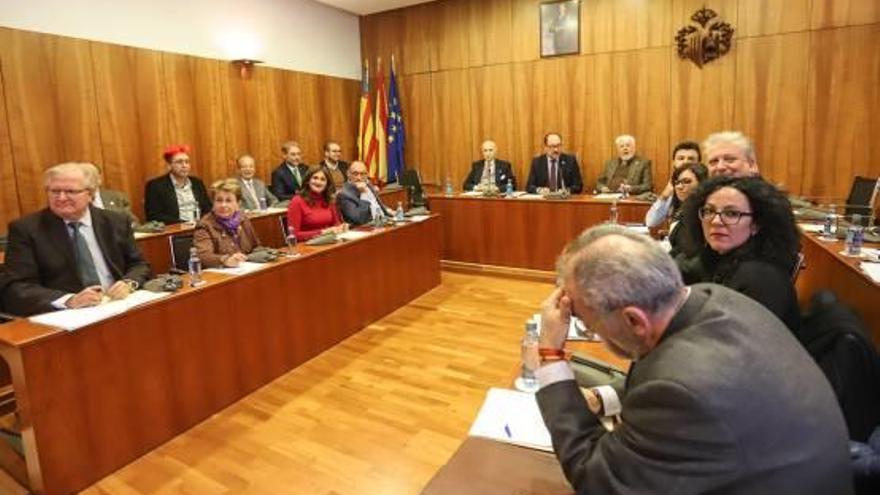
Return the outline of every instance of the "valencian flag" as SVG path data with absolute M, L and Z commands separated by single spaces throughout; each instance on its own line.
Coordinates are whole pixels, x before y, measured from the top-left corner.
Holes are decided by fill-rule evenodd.
M 398 95 L 398 90 L 396 80 L 394 62 L 394 58 L 392 55 L 391 62 L 390 80 L 388 92 L 388 117 L 387 128 L 388 150 L 387 164 L 388 172 L 388 182 L 398 182 L 400 176 L 403 172 L 405 168 L 404 154 L 405 140 L 405 134 L 401 108 Z
M 373 124 L 375 131 L 375 138 L 379 145 L 377 148 L 377 156 L 374 164 L 368 164 L 371 177 L 375 183 L 384 184 L 387 180 L 387 144 L 386 132 L 388 117 L 388 110 L 386 100 L 384 77 L 382 73 L 381 58 L 379 58 L 377 65 L 377 77 L 375 105 L 375 119 Z
M 368 61 L 365 60 L 364 66 L 362 71 L 361 92 L 359 108 L 358 153 L 358 159 L 366 164 L 368 170 L 370 170 L 376 160 L 377 151 L 379 147 L 374 133 L 373 116 L 369 90 L 369 68 Z

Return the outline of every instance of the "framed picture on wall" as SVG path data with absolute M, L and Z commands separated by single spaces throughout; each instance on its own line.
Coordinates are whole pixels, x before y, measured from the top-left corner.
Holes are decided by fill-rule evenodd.
M 540 3 L 540 35 L 541 57 L 549 57 L 576 54 L 580 53 L 580 0 L 555 0 Z

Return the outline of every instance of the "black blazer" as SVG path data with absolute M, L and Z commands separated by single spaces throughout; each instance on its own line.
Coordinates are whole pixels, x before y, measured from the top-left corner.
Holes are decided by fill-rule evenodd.
M 6 254 L 7 288 L 3 291 L 4 307 L 10 312 L 22 316 L 55 310 L 50 303 L 68 293 L 77 293 L 85 288 L 78 275 L 73 244 L 64 221 L 47 208 L 10 223 L 9 230 L 9 242 Z M 104 258 L 115 280 L 130 279 L 142 284 L 151 276 L 150 265 L 143 258 L 134 240 L 132 228 L 124 214 L 89 206 L 94 230 Z
M 564 154 L 560 154 L 558 166 L 559 170 L 558 178 L 561 180 L 557 187 L 565 186 L 574 194 L 580 194 L 583 189 L 583 184 L 580 169 L 576 157 L 572 155 Z M 530 168 L 526 189 L 527 193 L 535 193 L 538 187 L 549 187 L 548 183 L 549 179 L 548 174 L 548 159 L 546 154 L 535 157 L 532 161 Z
M 495 175 L 494 179 L 496 185 L 502 192 L 506 190 L 507 181 L 510 180 L 515 191 L 517 188 L 517 183 L 510 163 L 506 161 L 495 159 Z M 472 190 L 476 185 L 480 183 L 483 175 L 485 163 L 484 160 L 479 160 L 472 163 L 471 170 L 462 187 L 466 191 Z
M 297 193 L 301 186 L 299 182 L 289 169 L 286 162 L 282 162 L 271 174 L 271 191 L 277 197 L 279 201 L 288 201 Z M 305 177 L 309 167 L 302 163 L 297 166 L 299 170 L 301 177 Z
M 145 188 L 145 212 L 147 221 L 159 221 L 169 225 L 183 222 L 181 217 L 176 195 L 170 174 L 166 174 L 148 181 Z M 192 191 L 201 213 L 204 214 L 212 210 L 212 206 L 204 184 L 198 177 L 189 176 L 192 186 Z
M 345 222 L 356 226 L 368 223 L 373 219 L 369 201 L 361 200 L 359 190 L 352 184 L 346 181 L 336 198 L 342 217 Z M 381 201 L 378 190 L 370 184 L 370 188 L 376 196 L 378 202 L 384 213 L 390 216 L 391 212 L 388 209 Z

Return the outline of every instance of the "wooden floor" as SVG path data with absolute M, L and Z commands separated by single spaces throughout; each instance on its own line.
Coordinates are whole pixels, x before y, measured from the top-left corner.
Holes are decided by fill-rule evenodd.
M 553 287 L 544 283 L 444 272 L 441 286 L 112 475 L 82 493 L 91 494 L 340 494 L 417 494 L 462 442 L 489 386 L 507 386 L 519 358 L 519 343 L 525 322 Z

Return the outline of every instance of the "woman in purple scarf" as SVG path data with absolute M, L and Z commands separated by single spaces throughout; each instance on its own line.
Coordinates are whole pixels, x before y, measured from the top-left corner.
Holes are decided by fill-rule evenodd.
M 259 246 L 259 240 L 248 218 L 240 211 L 241 190 L 237 179 L 223 179 L 212 184 L 210 192 L 212 197 L 212 211 L 201 218 L 195 228 L 193 241 L 203 265 L 207 267 L 235 267 L 246 260 L 246 255 Z

